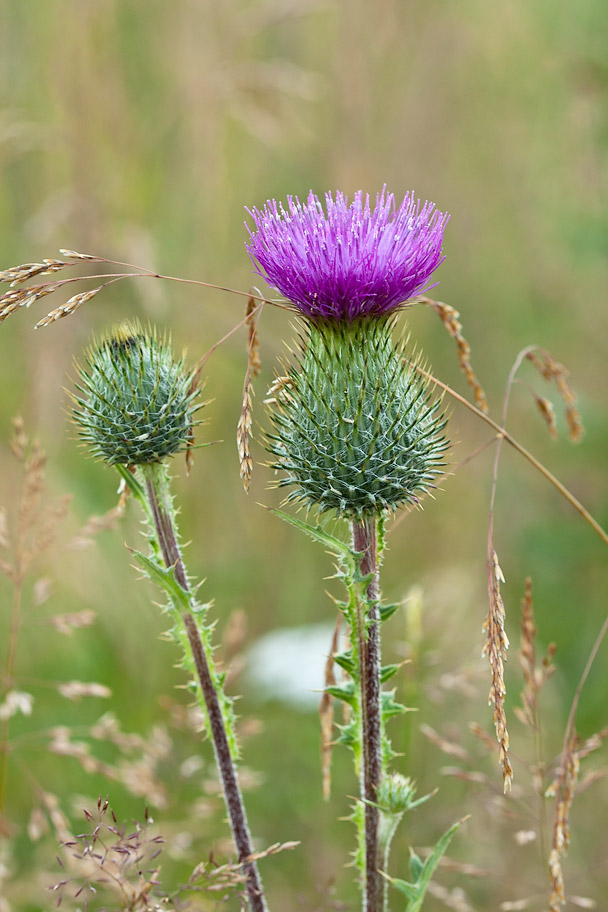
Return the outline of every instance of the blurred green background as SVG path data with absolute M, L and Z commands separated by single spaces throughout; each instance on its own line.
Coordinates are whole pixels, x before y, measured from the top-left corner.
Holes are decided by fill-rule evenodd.
M 4 0 L 0 6 L 0 266 L 54 257 L 61 246 L 142 265 L 158 271 L 247 290 L 254 280 L 245 247 L 244 207 L 311 190 L 378 191 L 385 183 L 398 198 L 409 189 L 451 213 L 436 296 L 459 309 L 476 370 L 498 418 L 507 372 L 521 347 L 539 342 L 570 368 L 587 433 L 576 449 L 567 444 L 559 402 L 560 442 L 550 440 L 526 384 L 515 386 L 508 426 L 607 526 L 606 401 L 608 149 L 608 6 L 601 0 L 489 3 L 482 0 L 250 0 L 144 0 Z M 446 480 L 443 491 L 389 534 L 383 581 L 385 596 L 396 601 L 421 588 L 404 606 L 385 635 L 387 656 L 411 657 L 401 676 L 402 697 L 421 711 L 393 724 L 394 744 L 407 755 L 400 763 L 427 791 L 440 780 L 440 795 L 416 813 L 396 846 L 391 873 L 406 876 L 407 845 L 428 846 L 456 818 L 473 813 L 450 855 L 492 874 L 481 878 L 444 870 L 444 894 L 428 898 L 428 909 L 493 909 L 528 896 L 530 909 L 546 909 L 547 877 L 537 845 L 520 846 L 512 834 L 534 828 L 536 814 L 526 762 L 535 760 L 529 733 L 512 715 L 522 684 L 518 665 L 519 605 L 527 574 L 533 577 L 540 652 L 550 640 L 558 643 L 557 668 L 542 703 L 546 761 L 557 755 L 572 697 L 606 610 L 606 547 L 551 486 L 505 447 L 496 499 L 495 542 L 507 583 L 503 588 L 512 653 L 506 677 L 517 790 L 507 803 L 500 796 L 500 772 L 467 732 L 471 719 L 492 732 L 480 627 L 486 611 L 485 558 L 493 448 Z M 33 715 L 12 719 L 7 816 L 12 828 L 0 855 L 7 909 L 46 909 L 52 902 L 40 886 L 56 880 L 53 837 L 33 846 L 25 826 L 42 788 L 55 794 L 70 816 L 107 793 L 119 817 L 142 817 L 146 801 L 171 844 L 162 874 L 176 881 L 215 845 L 221 859 L 226 836 L 219 811 L 196 815 L 200 774 L 175 779 L 174 770 L 197 749 L 176 729 L 173 754 L 159 761 L 170 795 L 163 806 L 49 751 L 43 732 L 60 723 L 84 733 L 105 710 L 115 713 L 125 731 L 145 733 L 169 724 L 168 701 L 187 702 L 174 648 L 158 638 L 166 625 L 146 584 L 137 582 L 123 543 L 139 544 L 139 516 L 130 508 L 116 531 L 103 532 L 85 553 L 56 549 L 38 572 L 54 577 L 54 594 L 39 615 L 95 609 L 96 625 L 67 639 L 32 619 L 19 634 L 18 686 L 35 694 Z M 328 555 L 258 505 L 279 503 L 260 443 L 264 394 L 295 330 L 285 312 L 265 308 L 260 327 L 263 373 L 256 386 L 255 471 L 249 497 L 242 492 L 234 439 L 246 362 L 245 332 L 234 334 L 206 364 L 204 439 L 222 442 L 199 453 L 189 480 L 180 461 L 175 468 L 190 569 L 203 579 L 218 616 L 218 639 L 235 608 L 246 613 L 245 648 L 274 629 L 333 622 L 335 609 L 323 590 L 339 595 Z M 93 333 L 129 315 L 170 327 L 176 348 L 196 359 L 243 317 L 245 299 L 216 291 L 145 279 L 113 285 L 72 317 L 34 334 L 33 323 L 61 300 L 46 299 L 0 326 L 0 501 L 13 517 L 19 478 L 9 448 L 11 417 L 19 413 L 47 453 L 50 495 L 73 494 L 65 540 L 92 514 L 104 514 L 116 502 L 116 476 L 80 453 L 66 414 L 74 362 Z M 258 846 L 299 839 L 303 846 L 262 863 L 274 910 L 357 908 L 351 869 L 345 868 L 354 835 L 344 817 L 356 787 L 346 751 L 336 750 L 333 799 L 324 805 L 320 792 L 318 720 L 314 709 L 263 696 L 244 676 L 234 682 L 240 713 L 257 717 L 260 731 L 245 742 L 246 763 L 262 780 L 247 796 Z M 573 847 L 564 869 L 570 891 L 600 900 L 608 890 L 604 784 L 578 797 L 572 812 Z M 407 316 L 412 335 L 441 379 L 466 393 L 453 345 L 432 311 L 418 307 Z M 605 725 L 608 665 L 604 646 L 583 692 L 576 726 L 585 737 Z M 421 722 L 464 744 L 488 780 L 471 784 L 438 773 L 456 762 L 422 736 Z M 458 405 L 450 403 L 454 466 L 490 438 L 489 430 Z M 42 683 L 70 678 L 105 683 L 113 697 L 68 704 Z M 11 588 L 0 579 L 0 646 L 8 630 Z M 545 396 L 554 391 L 528 367 L 521 376 Z M 90 741 L 100 759 L 109 745 Z M 324 661 L 303 651 L 301 663 Z

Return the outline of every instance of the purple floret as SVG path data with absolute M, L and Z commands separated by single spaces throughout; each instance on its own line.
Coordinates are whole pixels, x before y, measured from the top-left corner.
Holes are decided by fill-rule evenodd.
M 325 195 L 326 212 L 318 197 L 311 192 L 305 204 L 296 197 L 288 197 L 287 208 L 270 199 L 263 209 L 248 210 L 255 223 L 247 248 L 259 275 L 288 299 L 308 318 L 351 321 L 362 315 L 382 315 L 395 310 L 408 299 L 428 289 L 430 276 L 443 260 L 442 248 L 443 234 L 449 216 L 438 211 L 428 202 L 423 205 L 409 192 L 397 209 L 394 196 L 384 189 L 376 198 L 375 208 L 371 209 L 368 195 L 358 192 L 351 204 L 342 192 Z

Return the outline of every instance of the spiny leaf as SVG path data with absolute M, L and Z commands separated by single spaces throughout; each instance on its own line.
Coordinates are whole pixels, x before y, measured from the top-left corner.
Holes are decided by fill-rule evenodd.
M 356 674 L 357 670 L 357 666 L 353 659 L 352 650 L 350 650 L 343 652 L 334 654 L 333 659 L 339 666 L 352 675 Z
M 395 690 L 390 691 L 383 691 L 381 694 L 381 710 L 383 718 L 389 718 L 407 712 L 416 711 L 416 708 L 407 707 L 402 704 L 395 701 L 394 696 Z
M 331 685 L 325 688 L 325 692 L 334 697 L 342 700 L 348 703 L 349 705 L 354 706 L 356 702 L 356 697 L 354 685 L 351 681 L 347 683 L 336 685 Z
M 356 560 L 357 554 L 345 543 L 336 538 L 317 525 L 314 526 L 278 509 L 269 508 L 271 512 L 290 524 L 294 526 L 307 534 L 312 538 L 326 547 L 333 553 L 334 553 L 350 562 Z
M 463 821 L 461 820 L 452 825 L 441 837 L 424 863 L 413 853 L 410 862 L 410 868 L 415 879 L 415 884 L 399 879 L 388 878 L 394 887 L 408 898 L 408 903 L 404 912 L 420 912 L 430 882 L 457 829 Z
M 389 618 L 401 607 L 401 602 L 398 603 L 382 604 L 378 606 L 379 616 L 380 621 L 383 622 Z
M 381 683 L 384 683 L 391 679 L 397 672 L 401 666 L 398 664 L 389 664 L 381 667 L 380 678 Z
M 136 561 L 153 582 L 155 583 L 167 593 L 172 605 L 182 611 L 191 611 L 190 596 L 181 586 L 176 580 L 175 576 L 174 567 L 166 568 L 162 566 L 154 560 L 134 549 L 130 549 L 131 553 Z

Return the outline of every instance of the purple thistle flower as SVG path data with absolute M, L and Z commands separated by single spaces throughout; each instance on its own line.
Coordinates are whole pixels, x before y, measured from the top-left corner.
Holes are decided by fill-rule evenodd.
M 443 233 L 449 216 L 438 211 L 432 203 L 421 204 L 412 193 L 407 193 L 398 209 L 393 195 L 384 189 L 377 195 L 375 207 L 371 210 L 369 196 L 358 192 L 351 204 L 342 192 L 325 194 L 325 211 L 318 197 L 311 191 L 305 205 L 296 197 L 288 197 L 286 210 L 282 204 L 270 199 L 263 209 L 248 210 L 255 223 L 255 232 L 247 226 L 251 240 L 246 247 L 256 267 L 256 272 L 294 304 L 302 314 L 310 319 L 345 320 L 349 322 L 360 316 L 379 316 L 395 310 L 411 297 L 431 287 L 428 283 L 430 276 L 443 260 L 442 247 Z

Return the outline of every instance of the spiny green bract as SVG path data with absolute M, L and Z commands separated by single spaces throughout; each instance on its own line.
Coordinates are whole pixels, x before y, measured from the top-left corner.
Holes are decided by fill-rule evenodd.
M 182 359 L 174 360 L 169 341 L 158 337 L 154 331 L 144 331 L 139 324 L 123 324 L 112 331 L 110 335 L 90 347 L 86 353 L 84 365 L 79 366 L 79 395 L 74 396 L 75 406 L 72 414 L 79 428 L 79 436 L 88 446 L 92 454 L 109 464 L 136 465 L 155 463 L 184 449 L 189 443 L 197 406 L 198 385 L 192 372 L 186 370 Z
M 416 503 L 419 495 L 427 491 L 440 471 L 447 442 L 441 433 L 446 424 L 437 399 L 433 399 L 427 383 L 405 360 L 403 341 L 395 345 L 392 338 L 392 319 L 360 319 L 348 325 L 311 322 L 296 364 L 284 382 L 271 415 L 275 432 L 268 435 L 268 449 L 278 458 L 272 466 L 286 473 L 278 485 L 294 487 L 287 499 L 317 505 L 321 511 L 333 510 L 352 519 L 385 511 L 406 502 Z

